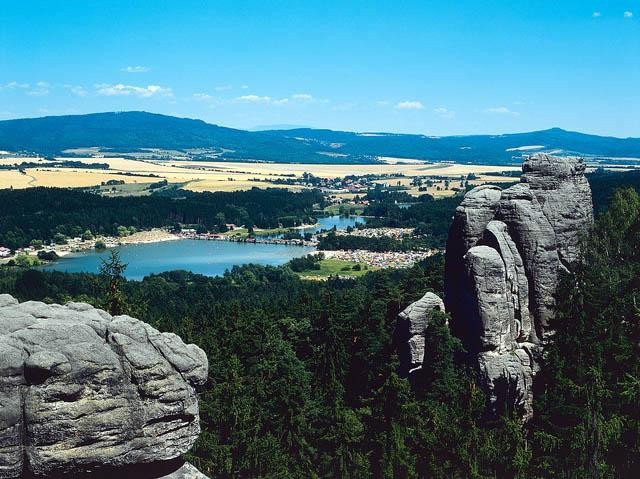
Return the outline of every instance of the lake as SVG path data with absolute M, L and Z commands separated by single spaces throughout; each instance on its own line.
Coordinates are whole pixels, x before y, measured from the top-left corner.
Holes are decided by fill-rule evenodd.
M 221 275 L 234 266 L 250 263 L 275 266 L 284 264 L 293 258 L 311 253 L 315 249 L 308 247 L 268 244 L 241 243 L 228 241 L 187 240 L 163 241 L 162 242 L 131 245 L 125 245 L 115 248 L 120 254 L 122 260 L 129 265 L 124 273 L 127 279 L 140 280 L 149 274 L 175 270 L 186 270 L 209 276 Z M 88 251 L 62 257 L 57 261 L 44 266 L 42 270 L 53 270 L 69 272 L 81 272 L 98 273 L 101 260 L 109 256 L 109 251 Z
M 355 227 L 355 223 L 366 223 L 366 217 L 354 215 L 350 216 L 346 216 L 332 215 L 334 216 L 318 217 L 317 220 L 317 224 L 302 228 L 297 229 L 298 232 L 303 235 L 306 233 L 315 233 L 324 230 L 330 230 L 335 226 L 337 230 L 345 230 L 349 227 Z M 283 234 L 276 234 L 274 235 L 267 235 L 261 236 L 264 238 L 274 239 L 283 237 Z
M 236 265 L 252 263 L 257 264 L 278 266 L 286 263 L 295 257 L 303 256 L 314 251 L 313 247 L 305 247 L 274 244 L 242 243 L 228 241 L 186 240 L 175 240 L 162 242 L 133 245 L 124 245 L 116 248 L 124 262 L 128 264 L 125 274 L 127 279 L 139 280 L 151 274 L 174 270 L 186 270 L 209 276 L 219 276 Z M 44 270 L 55 271 L 98 273 L 101 260 L 109 255 L 109 251 L 87 251 L 66 256 L 41 268 Z M 302 231 L 313 232 L 323 229 L 331 229 L 334 225 L 339 229 L 345 229 L 349 226 L 354 226 L 357 221 L 364 222 L 362 218 L 353 216 L 349 217 L 332 216 L 318 219 L 318 224 Z
M 335 226 L 339 230 L 344 230 L 348 227 L 355 227 L 355 223 L 366 223 L 366 218 L 361 216 L 351 215 L 353 216 L 345 216 L 333 215 L 335 216 L 320 217 L 316 220 L 318 224 L 310 227 L 301 229 L 302 233 L 308 233 L 306 232 L 314 233 L 323 229 L 327 230 L 331 229 Z

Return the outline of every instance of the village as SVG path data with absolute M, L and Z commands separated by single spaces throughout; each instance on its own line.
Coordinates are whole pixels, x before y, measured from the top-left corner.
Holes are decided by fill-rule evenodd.
M 438 250 L 401 252 L 374 252 L 366 250 L 333 250 L 329 251 L 321 251 L 327 259 L 334 259 L 347 262 L 358 263 L 365 263 L 371 268 L 404 268 L 413 266 L 416 263 L 438 252 Z

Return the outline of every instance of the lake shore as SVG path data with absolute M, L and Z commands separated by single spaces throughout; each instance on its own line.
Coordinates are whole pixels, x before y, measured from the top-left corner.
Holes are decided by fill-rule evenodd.
M 179 240 L 184 238 L 167 230 L 159 228 L 155 228 L 150 230 L 140 231 L 124 237 L 102 236 L 98 236 L 92 240 L 81 240 L 73 239 L 66 245 L 56 245 L 51 248 L 59 256 L 65 256 L 74 253 L 95 249 L 95 244 L 98 240 L 104 242 L 106 249 L 114 248 L 123 245 L 145 244 Z
M 21 255 L 37 256 L 39 251 L 54 251 L 58 257 L 64 257 L 75 253 L 79 253 L 94 250 L 97 241 L 102 241 L 108 249 L 124 245 L 144 244 L 180 240 L 184 238 L 167 230 L 160 228 L 152 228 L 154 229 L 137 232 L 125 237 L 103 236 L 101 234 L 90 240 L 83 240 L 80 238 L 73 238 L 68 240 L 67 244 L 61 244 L 49 245 L 37 250 L 32 247 L 20 249 L 14 255 L 0 259 L 0 264 L 5 264 Z M 41 261 L 45 264 L 49 261 Z

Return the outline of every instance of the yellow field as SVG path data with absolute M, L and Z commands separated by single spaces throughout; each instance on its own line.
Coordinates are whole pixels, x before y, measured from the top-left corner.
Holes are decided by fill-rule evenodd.
M 128 176 L 116 174 L 105 171 L 86 169 L 67 169 L 48 169 L 44 170 L 36 169 L 27 169 L 25 175 L 29 180 L 28 186 L 61 187 L 82 187 L 98 185 L 109 180 L 121 180 L 127 183 L 149 183 L 160 180 L 158 178 L 143 176 Z
M 273 175 L 294 174 L 298 176 L 305 172 L 324 178 L 333 178 L 351 175 L 384 174 L 403 174 L 409 176 L 444 175 L 453 176 L 473 173 L 477 175 L 488 172 L 515 171 L 520 171 L 520 167 L 502 166 L 443 164 L 429 164 L 419 163 L 407 165 L 378 164 L 370 165 L 331 165 L 252 163 L 206 162 L 181 162 L 182 165 L 192 167 L 211 167 L 221 171 L 243 172 L 252 174 Z M 177 162 L 168 162 L 173 165 Z
M 451 175 L 449 189 L 445 189 L 445 180 L 433 180 L 434 185 L 427 187 L 423 185 L 427 190 L 420 191 L 417 187 L 411 187 L 412 178 L 399 178 L 374 180 L 373 183 L 389 186 L 401 186 L 407 188 L 406 192 L 411 195 L 416 196 L 427 193 L 435 197 L 443 197 L 452 196 L 458 192 L 453 189 L 460 186 L 460 175 Z M 479 174 L 477 179 L 468 181 L 470 185 L 476 186 L 490 183 L 494 184 L 499 183 L 510 183 L 518 181 L 518 178 L 493 175 L 483 175 Z M 460 171 L 462 170 L 452 168 L 451 171 Z M 496 168 L 489 171 L 498 171 Z
M 230 181 L 225 178 L 208 178 L 196 180 L 188 183 L 184 188 L 185 189 L 197 192 L 208 191 L 233 191 L 246 190 L 255 187 L 262 188 L 266 188 L 278 186 L 285 187 L 291 190 L 302 189 L 302 187 L 297 185 L 276 185 L 267 182 L 253 181 L 246 181 L 238 180 Z
M 0 170 L 0 188 L 13 188 L 20 189 L 30 187 L 29 183 L 31 180 L 31 178 L 21 173 L 16 170 Z
M 223 162 L 199 162 L 175 160 L 167 161 L 138 160 L 134 159 L 93 157 L 73 158 L 86 163 L 108 163 L 109 170 L 57 168 L 45 168 L 46 162 L 37 158 L 0 158 L 0 165 L 11 165 L 24 162 L 43 163 L 43 168 L 28 168 L 24 174 L 14 170 L 0 170 L 0 188 L 24 188 L 33 186 L 80 187 L 97 185 L 112 179 L 123 180 L 127 183 L 150 183 L 165 179 L 171 183 L 187 183 L 186 188 L 195 191 L 232 191 L 259 187 L 263 188 L 277 186 L 269 181 L 300 175 L 307 172 L 319 177 L 333 178 L 351 175 L 384 174 L 401 174 L 408 177 L 419 176 L 448 176 L 453 178 L 472 173 L 480 176 L 476 183 L 514 181 L 500 176 L 482 177 L 482 173 L 515 170 L 520 170 L 516 167 L 446 164 L 428 164 L 420 162 L 409 164 L 341 165 L 323 165 Z M 410 177 L 387 181 L 394 185 L 399 181 L 405 186 L 410 183 Z M 428 193 L 440 196 L 452 193 L 445 190 L 439 192 L 434 189 Z M 117 173 L 131 173 L 150 176 L 127 176 Z M 301 189 L 299 185 L 290 189 Z M 452 180 L 452 188 L 456 183 Z

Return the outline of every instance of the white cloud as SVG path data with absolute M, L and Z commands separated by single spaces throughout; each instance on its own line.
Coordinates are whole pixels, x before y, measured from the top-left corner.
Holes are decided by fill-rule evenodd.
M 172 90 L 171 88 L 154 85 L 150 85 L 143 87 L 129 85 L 119 84 L 112 85 L 108 84 L 97 84 L 95 86 L 97 94 L 103 96 L 135 96 L 143 98 L 147 98 L 156 96 L 167 97 L 173 96 Z
M 230 85 L 223 85 L 219 86 L 216 86 L 215 89 L 217 91 L 227 91 L 232 89 L 232 86 Z
M 27 90 L 27 95 L 34 96 L 44 96 L 48 94 L 49 94 L 49 89 L 50 85 L 47 82 L 39 81 L 34 88 L 28 91 Z
M 261 96 L 253 94 L 248 94 L 250 95 L 245 95 L 235 98 L 234 102 L 246 103 L 261 104 L 284 105 L 289 103 L 289 98 L 285 98 L 279 99 L 268 96 Z
M 249 87 L 248 85 L 244 84 L 243 86 L 242 84 L 240 88 L 243 89 L 248 89 Z
M 259 96 L 254 94 L 250 94 L 248 95 L 244 95 L 236 98 L 236 101 L 240 102 L 249 103 L 270 103 L 272 100 L 272 98 L 268 96 Z
M 139 65 L 135 66 L 128 66 L 121 69 L 122 72 L 131 73 L 144 73 L 150 71 L 150 68 L 146 66 L 142 66 Z
M 633 16 L 633 12 L 629 11 L 625 11 L 624 14 L 624 18 L 632 18 Z
M 16 89 L 14 88 L 27 89 L 31 86 L 27 83 L 21 83 L 14 81 L 12 81 L 4 85 L 0 85 L 0 89 L 4 88 L 9 89 Z
M 505 106 L 500 106 L 498 107 L 493 107 L 487 108 L 482 112 L 486 113 L 495 114 L 507 115 L 518 116 L 519 114 L 518 112 L 512 111 L 508 108 Z
M 441 118 L 451 119 L 455 117 L 456 112 L 452 110 L 450 110 L 444 107 L 438 107 L 433 109 L 434 113 L 438 114 Z
M 238 103 L 266 104 L 273 105 L 299 104 L 322 103 L 328 103 L 328 100 L 317 98 L 310 94 L 304 93 L 297 93 L 288 97 L 276 98 L 269 96 L 261 96 L 253 94 L 242 95 L 233 99 L 232 101 Z
M 390 102 L 386 100 L 381 100 L 374 102 L 379 106 L 386 106 L 390 105 Z
M 68 90 L 74 95 L 81 97 L 85 97 L 88 93 L 86 89 L 84 87 L 77 85 L 72 85 L 66 84 L 68 85 L 64 85 L 64 88 Z
M 214 98 L 210 95 L 205 93 L 196 93 L 192 95 L 195 99 L 202 101 L 209 101 L 213 99 Z
M 597 18 L 601 17 L 602 16 L 601 12 L 597 11 L 594 11 L 592 15 L 592 17 Z
M 421 110 L 424 109 L 424 105 L 419 101 L 411 101 L 408 100 L 397 103 L 395 106 L 396 110 L 397 109 Z
M 299 102 L 308 103 L 328 103 L 328 100 L 326 99 L 317 98 L 312 95 L 308 93 L 294 93 L 290 98 L 295 101 Z

